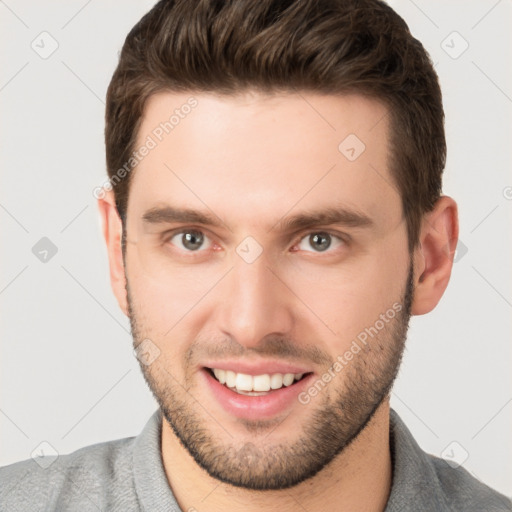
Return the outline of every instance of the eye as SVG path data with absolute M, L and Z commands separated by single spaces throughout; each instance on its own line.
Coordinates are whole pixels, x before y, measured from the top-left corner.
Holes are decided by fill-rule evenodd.
M 311 252 L 323 252 L 327 251 L 331 247 L 335 249 L 344 245 L 346 243 L 339 237 L 326 232 L 315 232 L 308 235 L 301 239 L 298 246 L 299 249 Z M 313 247 L 313 251 L 309 250 Z
M 201 231 L 189 229 L 190 230 L 183 230 L 179 232 L 174 234 L 169 240 L 170 243 L 178 247 L 178 248 L 186 250 L 188 252 L 197 251 L 201 248 L 206 249 L 211 246 L 211 240 L 207 237 Z M 204 245 L 206 241 L 206 247 Z

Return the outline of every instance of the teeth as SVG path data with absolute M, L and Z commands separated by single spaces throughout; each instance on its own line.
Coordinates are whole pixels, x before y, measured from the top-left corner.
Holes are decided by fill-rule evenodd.
M 281 374 L 273 374 L 270 379 L 270 383 L 271 389 L 278 389 L 282 387 L 283 385 L 283 375 Z
M 214 374 L 217 379 L 221 384 L 225 384 L 226 382 L 226 371 L 221 369 L 216 369 L 212 371 L 214 372 Z M 230 378 L 230 381 L 232 381 L 232 378 Z
M 259 391 L 269 391 L 271 387 L 270 382 L 271 384 L 271 380 L 269 375 L 267 374 L 263 375 L 253 376 L 252 381 L 253 389 Z
M 235 372 L 231 371 L 227 370 L 229 371 L 226 371 L 226 385 L 229 387 L 235 387 L 236 381 L 236 376 Z
M 252 391 L 253 389 L 253 377 L 249 375 L 238 373 L 236 377 L 236 381 L 235 386 L 238 390 L 245 391 Z
M 283 377 L 283 384 L 286 386 L 288 386 L 292 384 L 294 380 L 294 374 L 285 374 Z
M 285 386 L 290 386 L 296 380 L 301 380 L 303 373 L 293 374 L 292 373 L 282 374 L 278 373 L 274 374 L 265 374 L 254 376 L 240 373 L 236 373 L 230 370 L 216 369 L 212 369 L 215 376 L 218 381 L 230 388 L 234 388 L 244 394 L 253 394 L 249 392 L 266 392 L 279 389 Z

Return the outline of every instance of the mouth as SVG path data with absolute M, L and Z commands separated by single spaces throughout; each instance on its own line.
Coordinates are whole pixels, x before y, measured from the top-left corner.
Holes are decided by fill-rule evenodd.
M 204 362 L 200 368 L 199 375 L 207 390 L 208 396 L 212 407 L 219 407 L 231 417 L 251 421 L 261 422 L 292 413 L 301 414 L 303 405 L 299 398 L 306 388 L 312 385 L 316 374 L 303 364 L 273 360 L 261 361 L 224 360 Z
M 214 379 L 226 388 L 239 395 L 252 396 L 263 396 L 271 394 L 284 388 L 288 388 L 292 387 L 312 374 L 312 372 L 298 373 L 267 373 L 256 375 L 245 374 L 218 368 L 211 368 L 205 367 L 204 370 Z

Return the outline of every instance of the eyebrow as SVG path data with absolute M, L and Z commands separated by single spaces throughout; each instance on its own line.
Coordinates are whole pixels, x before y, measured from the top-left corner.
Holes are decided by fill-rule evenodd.
M 320 210 L 308 211 L 289 217 L 285 217 L 276 223 L 271 229 L 272 230 L 276 228 L 280 231 L 296 231 L 321 225 L 331 225 L 338 224 L 353 228 L 360 227 L 371 227 L 375 224 L 370 217 L 362 212 L 344 207 L 331 207 Z
M 283 218 L 278 221 L 271 227 L 269 231 L 276 230 L 286 232 L 296 231 L 321 225 L 327 225 L 340 224 L 349 227 L 370 227 L 374 226 L 374 221 L 367 215 L 360 211 L 343 207 L 332 207 L 319 210 L 308 211 L 295 215 Z M 211 213 L 190 209 L 167 206 L 155 207 L 148 210 L 142 215 L 142 219 L 145 224 L 188 223 L 198 224 L 215 227 L 226 227 L 225 223 L 217 216 Z

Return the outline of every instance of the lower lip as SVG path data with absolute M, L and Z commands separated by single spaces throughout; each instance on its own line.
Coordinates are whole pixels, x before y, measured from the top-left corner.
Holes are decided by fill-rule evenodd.
M 294 404 L 299 404 L 298 395 L 306 389 L 315 374 L 309 374 L 300 380 L 289 386 L 284 386 L 278 390 L 272 391 L 265 395 L 255 396 L 251 396 L 239 394 L 222 384 L 211 375 L 204 367 L 200 372 L 204 377 L 214 396 L 224 409 L 229 413 L 240 418 L 251 420 L 259 420 L 273 417 L 289 408 Z

